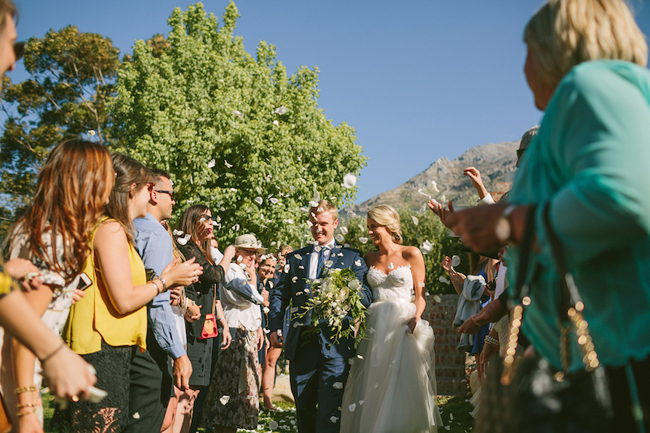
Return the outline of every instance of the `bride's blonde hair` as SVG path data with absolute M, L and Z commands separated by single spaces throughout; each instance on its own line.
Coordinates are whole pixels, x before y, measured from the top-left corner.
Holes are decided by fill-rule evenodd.
M 378 205 L 369 210 L 367 216 L 379 224 L 386 227 L 391 232 L 393 241 L 398 244 L 402 244 L 402 234 L 399 213 L 392 207 L 388 205 Z

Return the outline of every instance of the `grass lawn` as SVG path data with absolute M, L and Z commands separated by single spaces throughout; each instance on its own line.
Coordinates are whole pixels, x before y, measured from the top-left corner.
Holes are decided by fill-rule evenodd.
M 443 422 L 443 427 L 438 429 L 439 433 L 444 433 L 448 431 L 454 433 L 462 433 L 471 432 L 473 428 L 473 419 L 470 414 L 472 407 L 468 400 L 468 397 L 446 397 L 442 396 L 437 399 Z M 258 426 L 258 430 L 237 430 L 240 432 L 267 432 L 271 431 L 284 432 L 297 432 L 295 407 L 289 403 L 275 402 L 280 410 L 276 412 L 271 412 L 262 410 L 259 417 Z M 51 394 L 44 394 L 45 433 L 55 432 L 49 428 L 49 422 L 53 414 L 53 400 Z

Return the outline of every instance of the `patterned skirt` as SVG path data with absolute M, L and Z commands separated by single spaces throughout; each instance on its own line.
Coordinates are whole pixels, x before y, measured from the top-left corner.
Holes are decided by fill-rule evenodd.
M 259 391 L 260 379 L 257 374 L 258 365 L 257 343 L 256 332 L 238 328 L 230 328 L 233 338 L 231 346 L 220 353 L 215 366 L 203 411 L 203 418 L 201 424 L 205 427 L 221 426 L 253 430 L 257 428 L 259 409 Z

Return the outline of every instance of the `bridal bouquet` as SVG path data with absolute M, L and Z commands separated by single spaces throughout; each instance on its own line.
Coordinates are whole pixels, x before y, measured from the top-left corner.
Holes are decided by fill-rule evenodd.
M 327 322 L 334 334 L 334 342 L 338 343 L 341 338 L 354 337 L 356 346 L 364 336 L 366 308 L 361 302 L 362 296 L 362 285 L 351 268 L 328 270 L 326 275 L 319 279 L 313 281 L 311 288 L 313 296 L 302 309 L 297 317 L 302 317 L 310 311 L 312 312 L 311 321 L 314 328 L 321 326 L 321 320 Z M 344 320 L 346 316 L 351 317 L 353 324 L 343 329 Z M 356 326 L 359 327 L 355 337 Z

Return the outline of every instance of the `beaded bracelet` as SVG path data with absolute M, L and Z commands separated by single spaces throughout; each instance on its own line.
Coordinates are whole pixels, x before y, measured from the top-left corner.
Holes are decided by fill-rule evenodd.
M 484 340 L 485 343 L 488 344 L 492 345 L 496 347 L 499 347 L 499 341 L 494 338 L 487 335 Z
M 38 390 L 37 389 L 34 384 L 29 386 L 23 387 L 19 387 L 15 388 L 14 393 L 14 394 L 18 394 L 26 392 L 35 392 Z

